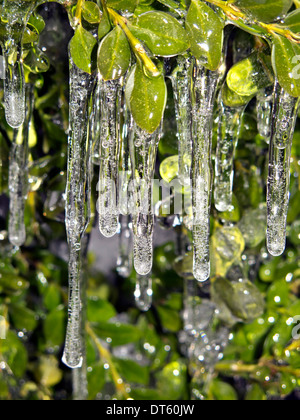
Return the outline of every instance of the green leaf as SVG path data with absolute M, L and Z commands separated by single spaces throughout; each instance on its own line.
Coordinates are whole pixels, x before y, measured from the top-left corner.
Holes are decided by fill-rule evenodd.
M 5 340 L 1 340 L 1 359 L 5 360 L 15 376 L 19 378 L 23 376 L 27 368 L 28 358 L 27 352 L 25 347 L 22 342 L 17 336 L 16 334 L 11 331 L 8 331 L 7 335 Z
M 239 62 L 232 67 L 228 73 L 226 81 L 230 90 L 241 96 L 252 96 L 257 95 L 258 91 L 272 84 L 274 80 L 270 56 L 263 53 L 257 53 L 255 52 L 245 59 Z
M 300 45 L 293 42 L 282 36 L 273 34 L 273 42 L 272 57 L 273 67 L 276 75 L 278 79 L 280 85 L 291 95 L 295 97 L 300 97 L 300 64 L 299 66 L 300 58 Z
M 236 392 L 234 388 L 230 385 L 229 384 L 218 379 L 214 379 L 210 385 L 210 389 L 209 390 L 212 395 L 214 400 L 221 401 L 234 401 L 238 400 L 238 397 Z
M 205 3 L 194 0 L 192 0 L 186 19 L 186 27 L 190 40 L 192 53 L 204 66 L 210 70 L 216 70 L 220 64 L 222 56 L 223 40 L 223 32 L 224 24 L 220 17 Z
M 156 78 L 150 78 L 146 76 L 141 66 L 136 64 L 133 68 L 127 81 L 125 94 L 127 103 L 131 111 L 133 117 L 138 126 L 149 133 L 153 133 L 158 127 L 163 117 L 167 99 L 167 89 L 163 75 Z
M 117 369 L 121 377 L 125 379 L 126 382 L 140 384 L 144 385 L 148 385 L 149 381 L 149 368 L 146 366 L 142 366 L 132 360 L 114 359 Z
M 95 24 L 100 23 L 101 19 L 101 12 L 99 6 L 95 3 L 91 1 L 86 1 L 83 3 L 82 12 L 82 16 L 87 22 L 91 24 Z
M 88 387 L 88 392 L 89 400 L 93 400 L 96 398 L 97 394 L 101 392 L 105 384 L 105 378 L 106 380 L 105 374 L 106 372 L 103 365 L 99 366 L 100 365 L 94 365 L 96 366 L 91 366 L 87 373 Z
M 300 31 L 300 9 L 297 9 L 288 15 L 284 20 L 284 24 L 283 26 L 288 28 L 290 30 L 295 33 L 299 33 Z
M 108 321 L 116 315 L 116 312 L 113 306 L 108 302 L 104 300 L 98 299 L 90 299 L 92 298 L 88 299 L 87 308 L 87 317 L 89 322 L 96 323 L 100 322 L 99 323 Z
M 100 41 L 104 36 L 106 36 L 111 30 L 111 24 L 108 15 L 105 13 L 103 13 L 98 29 L 98 37 Z
M 97 43 L 96 39 L 95 39 L 91 33 L 86 30 L 80 25 L 76 30 L 74 36 L 70 42 L 70 53 L 75 65 L 79 68 L 87 73 L 92 74 L 92 53 Z
M 11 318 L 12 318 L 15 328 L 19 330 L 23 330 L 32 331 L 36 328 L 37 324 L 37 317 L 33 311 L 20 304 L 11 304 L 9 308 Z
M 34 14 L 31 15 L 28 22 L 28 25 L 30 29 L 34 28 L 36 31 L 36 32 L 40 34 L 44 29 L 46 24 L 45 23 L 44 19 L 39 15 L 34 13 Z
M 234 4 L 236 6 L 246 13 L 249 17 L 265 22 L 271 22 L 275 20 L 279 20 L 280 18 L 284 17 L 291 7 L 293 2 L 292 0 L 236 0 Z
M 135 27 L 130 27 L 135 36 L 146 44 L 146 45 L 154 55 L 168 57 L 180 54 L 186 51 L 189 47 L 185 30 L 178 21 L 174 17 L 167 13 L 155 11 L 153 12 L 148 12 L 143 14 L 138 17 L 135 23 Z
M 63 344 L 65 335 L 65 321 L 66 315 L 64 306 L 60 306 L 52 311 L 47 317 L 44 322 L 43 328 L 47 347 L 51 347 L 60 346 Z
M 141 338 L 141 334 L 140 330 L 132 325 L 127 324 L 115 323 L 106 323 L 102 322 L 103 323 L 93 326 L 93 328 L 98 337 L 109 341 L 111 346 L 118 346 L 127 344 L 132 343 L 137 341 Z
M 113 80 L 118 79 L 124 75 L 128 69 L 130 64 L 131 56 L 131 52 L 129 44 L 127 40 L 126 36 L 121 28 L 118 25 L 114 30 L 109 33 L 102 41 L 99 47 L 98 54 L 98 68 L 104 80 Z
M 129 12 L 133 12 L 139 2 L 138 0 L 107 0 L 106 3 L 108 7 L 118 10 L 125 10 Z

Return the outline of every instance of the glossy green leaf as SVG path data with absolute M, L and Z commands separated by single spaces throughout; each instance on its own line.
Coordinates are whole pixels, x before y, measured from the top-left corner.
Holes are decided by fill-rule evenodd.
M 126 36 L 121 28 L 118 25 L 114 30 L 109 33 L 102 41 L 99 47 L 98 52 L 98 69 L 104 80 L 113 80 L 118 79 L 124 75 L 129 67 L 131 58 L 131 51 Z
M 70 42 L 70 53 L 75 65 L 79 68 L 87 73 L 91 74 L 92 70 L 92 54 L 97 42 L 91 33 L 86 30 L 80 25 L 76 30 L 74 36 Z
M 11 304 L 10 307 L 10 315 L 13 321 L 15 328 L 19 330 L 33 331 L 36 328 L 37 324 L 37 317 L 34 311 L 31 310 L 20 304 Z
M 113 306 L 108 302 L 104 300 L 98 299 L 88 299 L 87 306 L 87 316 L 89 321 L 93 323 L 101 322 L 105 322 L 109 320 L 115 316 L 116 312 Z
M 230 385 L 229 384 L 218 379 L 214 379 L 210 385 L 210 392 L 212 395 L 214 400 L 221 401 L 234 401 L 238 400 L 238 396 L 234 388 Z
M 98 5 L 95 3 L 91 1 L 86 1 L 83 3 L 82 12 L 82 16 L 87 22 L 91 24 L 95 24 L 100 23 L 101 19 L 101 12 Z
M 46 318 L 43 325 L 44 333 L 46 339 L 46 343 L 47 347 L 51 347 L 60 346 L 63 344 L 65 336 L 65 322 L 66 316 L 65 309 L 62 305 L 51 312 L 49 314 Z
M 140 384 L 144 385 L 148 385 L 149 381 L 149 368 L 146 366 L 142 366 L 132 360 L 119 359 L 115 359 L 116 366 L 118 371 L 120 375 L 126 382 Z
M 230 90 L 241 96 L 252 96 L 257 95 L 258 91 L 272 84 L 274 80 L 271 61 L 270 57 L 262 53 L 253 53 L 247 58 L 237 63 L 229 70 L 226 81 Z
M 300 31 L 300 9 L 297 9 L 288 15 L 284 20 L 284 26 L 291 30 L 291 31 L 295 33 L 299 33 Z
M 135 27 L 132 27 L 132 31 L 138 39 L 144 42 L 146 45 L 154 55 L 167 57 L 176 55 L 185 52 L 189 47 L 185 30 L 178 21 L 178 20 L 169 14 L 162 12 L 148 12 L 139 16 L 135 22 Z
M 25 347 L 21 340 L 14 332 L 8 331 L 7 335 L 5 340 L 1 340 L 1 354 L 4 359 L 15 376 L 19 378 L 23 376 L 27 368 L 28 359 L 28 355 Z
M 122 10 L 132 12 L 134 11 L 136 7 L 139 2 L 138 0 L 107 0 L 106 2 L 107 6 L 117 10 Z
M 186 27 L 191 45 L 191 52 L 204 66 L 210 70 L 216 70 L 220 63 L 222 55 L 223 41 L 223 32 L 224 24 L 220 17 L 206 4 L 203 2 L 192 0 L 186 19 Z
M 138 341 L 141 337 L 141 331 L 137 328 L 132 325 L 127 324 L 115 323 L 107 323 L 103 322 L 93 326 L 94 331 L 95 331 L 99 338 L 101 338 L 109 342 L 111 346 L 118 346 L 127 344 L 132 343 Z
M 133 68 L 127 81 L 125 94 L 127 103 L 131 111 L 133 117 L 138 126 L 149 133 L 153 133 L 159 126 L 163 117 L 167 99 L 167 89 L 163 75 L 156 78 L 150 78 L 146 76 L 140 65 L 135 65 Z
M 111 28 L 111 24 L 109 18 L 106 13 L 103 13 L 98 29 L 98 36 L 99 40 L 100 40 L 110 32 Z
M 275 20 L 279 20 L 280 18 L 284 17 L 291 7 L 293 2 L 292 0 L 235 0 L 234 4 L 252 18 L 259 20 L 263 22 L 271 22 Z
M 286 38 L 279 35 L 273 35 L 273 39 L 272 60 L 275 73 L 278 79 L 280 85 L 291 95 L 295 97 L 300 97 L 300 44 L 295 44 L 297 43 L 291 41 Z

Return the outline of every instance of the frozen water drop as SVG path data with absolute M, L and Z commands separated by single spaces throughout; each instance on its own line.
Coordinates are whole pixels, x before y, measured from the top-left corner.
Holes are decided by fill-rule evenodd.
M 143 276 L 137 274 L 136 286 L 134 294 L 137 308 L 144 312 L 146 312 L 151 308 L 152 304 L 153 295 L 151 274 Z

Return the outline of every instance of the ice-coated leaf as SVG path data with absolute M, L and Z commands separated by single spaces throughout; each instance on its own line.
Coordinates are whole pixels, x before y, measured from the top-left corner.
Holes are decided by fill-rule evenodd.
M 87 22 L 91 24 L 95 24 L 100 23 L 101 17 L 101 12 L 97 4 L 91 1 L 86 1 L 83 3 L 82 12 L 82 16 Z
M 191 52 L 204 66 L 210 70 L 216 70 L 220 63 L 222 54 L 223 40 L 223 32 L 224 24 L 219 16 L 207 5 L 203 2 L 192 0 L 186 19 L 186 27 L 191 45 Z
M 97 43 L 96 39 L 95 39 L 91 33 L 86 30 L 80 25 L 76 30 L 74 36 L 70 42 L 70 50 L 71 56 L 75 65 L 79 68 L 87 73 L 92 74 L 92 54 L 93 50 Z
M 138 38 L 139 39 L 144 42 L 154 55 L 167 57 L 176 55 L 185 52 L 189 47 L 185 29 L 181 25 L 174 17 L 167 13 L 155 11 L 151 12 L 148 12 L 141 15 L 137 18 L 133 31 Z
M 272 59 L 274 70 L 280 85 L 282 87 L 291 95 L 295 97 L 300 97 L 300 44 L 293 42 L 286 38 L 279 35 L 273 35 L 273 40 Z
M 109 33 L 102 41 L 99 47 L 98 54 L 98 69 L 104 80 L 113 80 L 118 79 L 125 74 L 130 64 L 131 55 L 131 51 L 126 36 L 121 28 L 118 25 L 114 30 Z
M 264 22 L 271 22 L 275 20 L 279 20 L 280 18 L 284 17 L 291 7 L 293 2 L 292 0 L 236 0 L 234 4 L 252 18 L 257 19 Z
M 125 10 L 129 12 L 133 12 L 139 2 L 138 0 L 107 0 L 107 3 L 106 1 L 107 6 L 113 8 L 117 10 Z
M 153 133 L 158 127 L 162 119 L 166 105 L 167 95 L 167 89 L 163 75 L 156 78 L 150 78 L 146 76 L 141 66 L 139 65 L 135 65 L 131 72 L 126 85 L 126 100 L 134 119 L 138 126 L 149 133 Z

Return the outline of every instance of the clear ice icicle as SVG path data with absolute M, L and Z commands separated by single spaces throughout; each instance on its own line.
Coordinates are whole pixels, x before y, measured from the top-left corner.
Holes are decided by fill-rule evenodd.
M 2 46 L 5 68 L 4 91 L 4 98 L 5 114 L 7 122 L 12 128 L 20 128 L 25 119 L 25 86 L 24 73 L 22 59 L 22 39 L 24 31 L 31 13 L 34 9 L 37 1 L 10 1 L 4 0 L 1 9 L 1 19 L 5 24 L 5 31 Z
M 119 254 L 117 262 L 117 271 L 121 277 L 127 278 L 130 276 L 132 269 L 133 252 L 132 237 L 132 233 L 130 217 L 122 215 L 120 218 L 119 246 Z
M 201 282 L 208 280 L 210 273 L 210 259 L 209 246 L 212 179 L 211 153 L 212 141 L 213 111 L 214 102 L 216 94 L 216 90 L 220 76 L 218 71 L 214 72 L 209 71 L 204 68 L 200 64 L 196 63 L 194 68 L 193 85 L 193 96 L 192 100 L 193 106 L 193 148 L 192 171 L 192 195 L 193 217 L 194 269 L 193 270 L 195 278 Z
M 149 274 L 145 276 L 137 275 L 135 292 L 134 293 L 137 308 L 142 311 L 145 312 L 149 310 L 151 308 L 152 304 L 153 295 L 152 284 L 152 280 L 151 273 L 149 273 Z
M 269 151 L 269 168 L 267 188 L 267 247 L 270 254 L 274 256 L 279 256 L 284 252 L 286 244 L 286 232 L 287 218 L 289 199 L 290 173 L 290 165 L 292 142 L 299 105 L 300 100 L 292 97 L 276 83 L 274 90 L 274 103 L 272 119 L 271 137 Z
M 88 135 L 88 124 L 90 99 L 93 83 L 93 77 L 77 68 L 70 57 L 70 122 L 68 152 L 68 166 L 66 196 L 66 229 L 69 246 L 69 313 L 64 353 L 63 360 L 66 365 L 72 368 L 77 368 L 81 367 L 83 362 L 82 347 L 82 339 L 81 335 L 82 325 L 81 311 L 82 307 L 81 294 L 81 276 L 82 256 L 81 254 L 82 242 L 90 217 L 91 169 L 91 140 Z
M 243 114 L 244 114 L 245 106 L 234 108 L 225 106 L 221 100 L 219 116 L 218 139 L 215 163 L 214 197 L 216 210 L 223 212 L 230 210 L 232 203 L 233 180 L 234 176 L 234 157 L 239 137 Z
M 134 267 L 137 273 L 143 276 L 147 275 L 151 272 L 153 263 L 153 242 L 154 220 L 152 193 L 153 187 L 152 183 L 154 178 L 155 167 L 158 144 L 161 132 L 161 128 L 157 129 L 153 134 L 149 134 L 141 129 L 132 121 L 132 127 L 130 143 L 130 148 L 132 172 L 135 175 L 133 181 L 133 199 L 134 205 L 132 217 L 134 240 Z
M 179 179 L 182 185 L 190 186 L 190 178 L 192 155 L 192 135 L 191 131 L 192 125 L 191 87 L 192 65 L 192 58 L 188 56 L 179 56 L 177 59 L 177 66 L 171 77 L 173 88 L 176 114 L 178 138 L 179 170 Z
M 272 116 L 273 98 L 273 87 L 269 87 L 262 90 L 258 93 L 257 98 L 257 125 L 258 131 L 261 136 L 265 138 L 265 139 L 268 144 L 270 139 L 271 133 L 271 120 Z
M 104 83 L 102 79 L 98 76 L 96 84 L 93 95 L 93 107 L 91 115 L 91 126 L 90 128 L 92 136 L 92 160 L 94 165 L 100 165 L 100 157 L 101 159 L 100 153 L 101 149 L 100 148 L 100 134 L 101 128 L 100 130 L 101 114 L 101 94 L 102 84 Z
M 24 218 L 25 200 L 26 200 L 28 185 L 28 144 L 29 130 L 32 113 L 33 93 L 32 86 L 28 85 L 26 88 L 26 111 L 25 120 L 23 124 L 19 129 L 15 129 L 14 132 L 13 142 L 11 147 L 9 165 L 9 196 L 10 200 L 8 234 L 10 243 L 19 247 L 25 243 L 26 237 L 26 232 Z
M 99 177 L 99 199 L 98 203 L 99 223 L 99 227 L 100 231 L 105 237 L 109 238 L 115 235 L 118 230 L 119 215 L 118 202 L 118 180 L 119 158 L 119 153 L 120 119 L 119 121 L 120 112 L 122 85 L 122 81 L 118 80 L 113 80 L 102 83 L 101 103 L 101 144 L 100 146 L 101 150 L 100 154 L 101 158 Z

